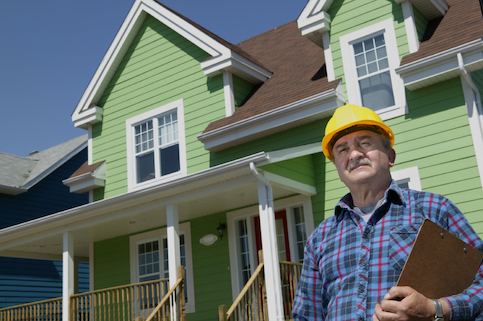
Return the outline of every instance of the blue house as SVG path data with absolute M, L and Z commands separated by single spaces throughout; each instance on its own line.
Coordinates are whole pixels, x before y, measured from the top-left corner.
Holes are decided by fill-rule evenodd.
M 43 151 L 32 151 L 26 158 L 0 152 L 0 228 L 5 228 L 87 203 L 88 194 L 71 194 L 68 187 L 61 182 L 66 179 L 87 160 L 87 135 L 83 135 Z M 61 257 L 51 256 L 51 260 L 27 258 L 12 252 L 8 257 L 4 256 L 0 257 L 0 308 L 62 296 L 62 266 Z M 86 291 L 89 285 L 88 270 L 87 262 L 78 261 L 79 275 L 77 285 L 79 291 Z

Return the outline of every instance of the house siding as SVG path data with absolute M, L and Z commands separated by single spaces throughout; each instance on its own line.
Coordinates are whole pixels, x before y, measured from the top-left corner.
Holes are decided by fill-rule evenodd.
M 248 82 L 234 75 L 233 76 L 233 84 L 234 90 L 235 106 L 236 108 L 240 107 L 244 102 L 246 98 L 251 92 L 253 90 L 254 86 Z
M 94 243 L 94 288 L 95 290 L 117 286 L 130 284 L 130 265 L 129 236 L 127 235 Z
M 261 167 L 262 169 L 267 171 L 311 186 L 315 186 L 315 176 L 313 160 L 311 155 L 300 157 L 295 159 L 283 161 L 278 163 L 266 165 Z
M 360 1 L 354 0 L 350 1 L 346 0 L 335 0 L 328 12 L 332 19 L 330 35 L 330 40 L 333 58 L 335 79 L 342 78 L 343 87 L 346 94 L 345 78 L 342 59 L 341 49 L 339 39 L 342 36 L 390 18 L 394 19 L 394 24 L 400 60 L 405 55 L 409 54 L 409 50 L 403 16 L 401 6 L 391 1 L 378 0 L 364 1 L 362 5 Z
M 207 79 L 200 67 L 200 62 L 209 57 L 209 55 L 152 17 L 148 16 L 123 59 L 99 103 L 104 110 L 103 122 L 93 126 L 93 162 L 106 161 L 106 187 L 95 194 L 95 199 L 107 198 L 127 192 L 126 119 L 180 99 L 184 99 L 185 127 L 188 173 L 192 173 L 209 167 L 209 153 L 196 138 L 204 129 L 207 123 L 224 117 L 225 113 L 222 76 Z
M 407 92 L 407 98 L 409 111 L 407 115 L 385 121 L 395 133 L 396 162 L 393 171 L 418 166 L 421 180 L 422 189 L 428 191 L 444 195 L 455 203 L 481 235 L 482 218 L 478 214 L 483 205 L 483 196 L 469 125 L 460 79 L 456 78 L 412 92 Z M 325 204 L 325 217 L 332 215 L 335 204 L 348 190 L 339 180 L 335 166 L 327 160 Z
M 413 6 L 413 11 L 415 19 L 416 28 L 418 36 L 419 41 L 421 41 L 423 37 L 427 26 L 429 21 L 420 13 L 420 11 Z
M 88 203 L 88 194 L 71 194 L 68 187 L 62 184 L 62 180 L 67 178 L 87 160 L 87 149 L 84 149 L 24 193 L 15 196 L 11 195 L 0 194 L 0 228 L 3 228 L 38 218 Z M 0 308 L 62 296 L 62 262 L 16 258 L 0 257 Z M 88 269 L 80 268 L 79 291 L 84 292 L 89 289 L 88 276 Z

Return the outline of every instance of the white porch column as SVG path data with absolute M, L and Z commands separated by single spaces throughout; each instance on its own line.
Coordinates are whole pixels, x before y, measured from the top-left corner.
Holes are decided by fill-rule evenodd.
M 70 304 L 70 295 L 74 294 L 74 255 L 73 236 L 72 232 L 63 232 L 63 278 L 62 282 L 63 286 L 63 291 L 62 295 L 63 299 L 62 318 L 64 320 L 69 320 Z
M 177 268 L 181 265 L 180 252 L 179 230 L 178 209 L 177 204 L 170 204 L 166 206 L 167 222 L 167 237 L 168 243 L 169 277 L 169 281 L 171 286 L 176 283 L 178 277 Z
M 260 227 L 263 255 L 263 259 L 265 266 L 264 272 L 266 283 L 267 300 L 268 310 L 268 316 L 269 320 L 284 320 L 283 306 L 281 284 L 280 268 L 278 254 L 278 249 L 275 224 L 275 217 L 273 203 L 272 189 L 268 180 L 263 176 L 259 174 L 253 162 L 250 167 L 254 175 L 257 177 L 259 206 Z

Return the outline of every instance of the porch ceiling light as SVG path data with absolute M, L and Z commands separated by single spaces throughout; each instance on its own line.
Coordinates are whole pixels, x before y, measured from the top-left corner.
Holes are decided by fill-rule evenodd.
M 214 234 L 207 234 L 200 239 L 200 243 L 206 246 L 212 245 L 212 244 L 218 240 L 218 237 Z

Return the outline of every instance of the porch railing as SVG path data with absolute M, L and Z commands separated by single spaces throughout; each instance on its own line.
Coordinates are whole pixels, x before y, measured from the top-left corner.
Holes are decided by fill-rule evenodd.
M 168 292 L 161 301 L 151 313 L 146 321 L 150 321 L 154 320 L 161 321 L 173 320 L 180 321 L 186 321 L 185 302 L 184 282 L 185 278 L 185 271 L 183 265 L 178 268 L 178 280 Z
M 4 308 L 0 309 L 0 321 L 60 321 L 62 318 L 62 297 L 46 300 L 20 305 Z
M 225 305 L 219 306 L 219 321 L 268 321 L 268 314 L 266 296 L 263 257 L 260 250 L 259 257 L 260 263 L 257 268 L 236 299 L 228 310 Z M 291 312 L 296 289 L 300 278 L 302 267 L 302 263 L 280 262 L 280 268 L 284 316 L 285 320 L 291 320 Z

